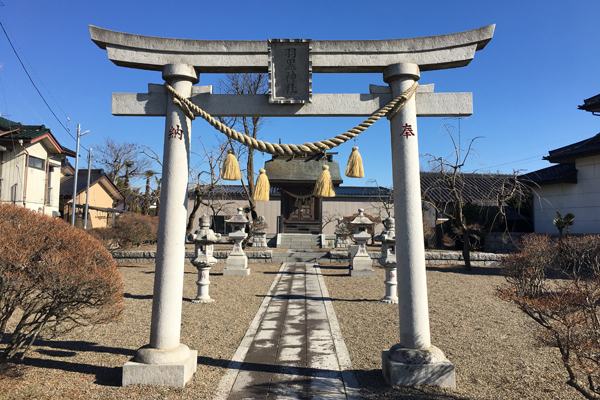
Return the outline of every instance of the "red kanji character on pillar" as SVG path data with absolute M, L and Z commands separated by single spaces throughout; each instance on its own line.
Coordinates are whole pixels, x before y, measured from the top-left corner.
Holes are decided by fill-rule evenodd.
M 412 126 L 407 123 L 402 127 L 402 130 L 401 135 L 405 136 L 407 138 L 410 136 L 414 136 L 414 133 L 412 129 Z

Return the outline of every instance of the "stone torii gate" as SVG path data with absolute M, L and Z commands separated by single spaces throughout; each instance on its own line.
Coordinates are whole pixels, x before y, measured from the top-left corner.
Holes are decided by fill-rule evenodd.
M 272 40 L 266 41 L 205 41 L 148 37 L 89 27 L 92 40 L 108 53 L 108 58 L 118 66 L 162 72 L 163 79 L 182 95 L 213 116 L 257 116 L 274 117 L 307 116 L 369 116 L 411 87 L 421 77 L 419 72 L 468 66 L 477 51 L 483 49 L 492 38 L 495 26 L 491 25 L 479 29 L 446 35 L 406 39 L 359 41 Z M 417 124 L 416 117 L 469 116 L 472 112 L 472 93 L 433 93 L 433 85 L 423 85 L 390 120 L 396 236 L 400 342 L 382 354 L 384 376 L 391 385 L 425 384 L 455 387 L 454 365 L 447 360 L 441 350 L 431 345 L 430 337 L 421 205 Z M 124 116 L 165 116 L 162 191 L 150 340 L 123 369 L 123 384 L 150 383 L 184 386 L 196 369 L 197 352 L 180 343 L 180 333 L 185 245 L 186 206 L 191 136 L 191 121 L 162 85 L 149 85 L 148 93 L 112 93 L 112 114 Z M 251 73 L 270 72 L 271 95 L 239 95 L 213 94 L 210 86 L 196 86 L 202 73 Z M 371 86 L 369 94 L 312 94 L 311 77 L 312 73 L 382 73 L 387 86 Z

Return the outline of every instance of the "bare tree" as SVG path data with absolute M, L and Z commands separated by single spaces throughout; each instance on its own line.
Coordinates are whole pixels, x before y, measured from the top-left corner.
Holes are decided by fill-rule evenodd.
M 268 94 L 268 75 L 263 73 L 238 73 L 236 74 L 227 74 L 222 78 L 219 79 L 218 87 L 220 93 L 241 95 L 264 94 Z M 253 198 L 254 192 L 254 149 L 241 145 L 230 143 L 231 147 L 235 152 L 241 165 L 244 159 L 246 166 L 245 171 L 247 184 L 242 178 L 241 183 L 248 201 L 252 220 L 257 220 L 256 203 Z M 236 117 L 220 118 L 221 122 L 238 131 L 256 139 L 259 131 L 264 123 L 264 117 L 254 116 L 252 117 Z
M 103 143 L 94 147 L 96 154 L 93 161 L 95 168 L 102 168 L 113 183 L 117 183 L 119 179 L 132 179 L 141 176 L 151 167 L 152 161 L 142 156 L 142 152 L 137 144 L 131 143 L 117 143 L 110 138 L 106 137 Z
M 470 254 L 471 250 L 471 240 L 482 237 L 486 228 L 481 224 L 468 218 L 468 208 L 476 205 L 472 203 L 473 199 L 479 201 L 479 210 L 475 213 L 482 213 L 484 208 L 489 212 L 492 204 L 495 208 L 489 222 L 487 229 L 491 229 L 499 222 L 506 222 L 506 214 L 507 202 L 511 199 L 516 198 L 523 199 L 528 198 L 531 188 L 519 181 L 518 171 L 514 171 L 512 176 L 479 175 L 479 179 L 489 179 L 491 183 L 484 191 L 470 184 L 466 174 L 462 170 L 469 158 L 474 155 L 473 144 L 479 137 L 468 140 L 465 147 L 461 147 L 460 138 L 460 129 L 457 140 L 449 128 L 445 123 L 443 124 L 452 142 L 454 149 L 449 157 L 445 158 L 429 155 L 429 164 L 439 177 L 434 184 L 423 190 L 422 196 L 425 202 L 432 206 L 436 211 L 449 219 L 453 227 L 453 232 L 463 243 L 463 256 L 466 270 L 471 270 Z M 427 200 L 434 191 L 441 191 L 450 199 L 446 202 L 437 202 Z
M 221 167 L 228 148 L 228 142 L 221 143 L 220 146 L 208 149 L 200 139 L 200 148 L 194 152 L 200 159 L 198 166 L 194 169 L 190 170 L 190 178 L 193 183 L 192 189 L 193 197 L 193 204 L 190 211 L 186 228 L 186 235 L 191 233 L 198 209 L 202 206 L 208 207 L 212 210 L 213 216 L 217 215 L 226 205 L 222 200 L 227 197 L 222 188 L 222 182 L 220 176 Z

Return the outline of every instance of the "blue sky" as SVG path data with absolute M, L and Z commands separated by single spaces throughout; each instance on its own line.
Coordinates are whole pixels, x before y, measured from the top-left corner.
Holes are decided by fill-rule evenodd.
M 484 50 L 478 52 L 469 67 L 422 73 L 420 84 L 435 83 L 435 92 L 473 92 L 474 115 L 461 121 L 462 140 L 480 136 L 474 146 L 478 155 L 467 164 L 465 171 L 486 171 L 509 173 L 515 168 L 526 172 L 550 166 L 542 158 L 548 151 L 592 136 L 600 131 L 600 119 L 576 108 L 586 99 L 600 93 L 599 76 L 600 55 L 596 40 L 600 2 L 589 0 L 575 2 L 555 1 L 384 1 L 376 3 L 363 1 L 316 1 L 292 2 L 270 1 L 153 1 L 107 0 L 95 2 L 79 1 L 1 0 L 0 19 L 37 86 L 60 120 L 75 135 L 77 123 L 91 132 L 81 139 L 87 149 L 109 136 L 118 142 L 130 142 L 147 145 L 161 153 L 165 119 L 158 117 L 115 117 L 110 114 L 111 92 L 146 92 L 148 83 L 162 83 L 160 73 L 116 67 L 89 38 L 88 25 L 143 35 L 197 39 L 242 40 L 266 40 L 270 38 L 303 38 L 317 40 L 393 39 L 446 34 L 496 24 L 494 38 Z M 8 119 L 26 124 L 46 124 L 64 147 L 75 149 L 75 142 L 46 107 L 16 58 L 4 34 L 0 31 L 0 113 Z M 361 118 L 279 118 L 270 120 L 260 133 L 262 140 L 300 143 L 332 137 L 357 124 Z M 391 186 L 391 155 L 389 149 L 389 123 L 382 119 L 357 139 L 367 175 L 364 179 L 344 179 L 344 186 L 365 185 L 368 179 L 376 179 L 380 185 Z M 369 84 L 384 84 L 380 74 L 314 74 L 314 93 L 367 93 Z M 419 118 L 419 153 L 447 157 L 453 149 L 443 124 L 457 125 L 457 121 L 441 118 Z M 195 120 L 191 135 L 211 139 L 216 132 L 202 120 Z M 344 169 L 352 143 L 337 148 L 337 160 Z M 216 75 L 205 74 L 200 77 L 200 85 L 215 83 Z M 262 165 L 263 157 L 258 154 L 257 164 Z

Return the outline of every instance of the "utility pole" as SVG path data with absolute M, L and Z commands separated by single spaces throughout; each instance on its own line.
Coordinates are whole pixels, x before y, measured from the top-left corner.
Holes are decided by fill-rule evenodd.
M 86 195 L 86 201 L 84 215 L 84 230 L 87 230 L 88 208 L 89 200 L 90 176 L 91 174 L 91 166 L 92 148 L 89 149 L 88 164 L 88 174 L 87 178 Z
M 76 203 L 77 190 L 78 176 L 78 169 L 79 151 L 80 137 L 83 136 L 89 132 L 88 130 L 80 134 L 80 124 L 78 124 L 77 127 L 76 153 L 75 168 L 74 182 L 73 193 L 73 205 L 72 212 L 71 225 L 73 226 L 75 225 Z

